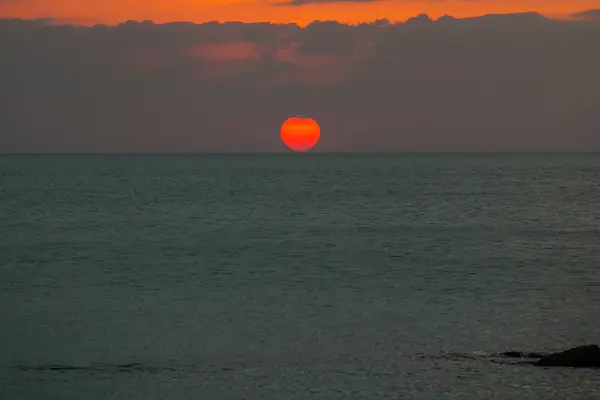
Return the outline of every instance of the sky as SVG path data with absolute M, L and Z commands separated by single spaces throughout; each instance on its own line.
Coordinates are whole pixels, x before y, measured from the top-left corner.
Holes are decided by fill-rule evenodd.
M 437 18 L 446 14 L 459 18 L 495 14 L 534 12 L 553 17 L 564 17 L 576 12 L 600 8 L 600 0 L 380 0 L 355 0 L 351 1 L 335 0 L 139 0 L 0 0 L 0 16 L 7 18 L 23 18 L 27 19 L 52 18 L 63 23 L 69 23 L 89 25 L 101 23 L 106 24 L 114 24 L 131 20 L 151 20 L 157 23 L 180 21 L 187 21 L 199 23 L 210 21 L 273 22 L 297 23 L 303 26 L 315 20 L 332 20 L 351 24 L 386 18 L 394 22 L 402 21 L 420 14 L 427 14 L 433 18 Z
M 313 149 L 318 152 L 450 151 L 600 151 L 600 1 L 402 0 L 341 2 L 321 0 L 185 0 L 100 0 L 93 2 L 78 0 L 0 0 L 0 152 L 285 152 L 278 129 L 287 117 L 302 113 L 316 119 L 321 127 L 321 142 Z

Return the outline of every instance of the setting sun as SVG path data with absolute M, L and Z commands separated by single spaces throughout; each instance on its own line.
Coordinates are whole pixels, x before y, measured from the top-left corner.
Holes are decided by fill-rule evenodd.
M 320 138 L 320 127 L 314 119 L 301 116 L 298 116 L 287 119 L 282 126 L 280 134 L 282 140 L 286 146 L 295 151 L 300 152 L 309 150 L 316 145 Z

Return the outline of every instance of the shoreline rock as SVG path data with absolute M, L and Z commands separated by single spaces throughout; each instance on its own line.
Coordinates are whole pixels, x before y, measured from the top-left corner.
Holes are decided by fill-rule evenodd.
M 597 345 L 588 345 L 572 348 L 565 351 L 543 356 L 537 361 L 532 364 L 536 366 L 549 367 L 564 367 L 587 368 L 600 368 L 600 347 Z

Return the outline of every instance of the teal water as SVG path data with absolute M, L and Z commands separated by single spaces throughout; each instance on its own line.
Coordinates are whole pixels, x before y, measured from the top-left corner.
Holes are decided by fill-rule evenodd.
M 508 350 L 549 351 L 600 341 L 600 155 L 301 155 L 0 155 L 0 397 L 4 399 L 307 399 L 565 399 L 592 399 L 600 393 L 600 375 L 596 370 L 548 369 L 491 363 L 485 358 L 450 357 Z

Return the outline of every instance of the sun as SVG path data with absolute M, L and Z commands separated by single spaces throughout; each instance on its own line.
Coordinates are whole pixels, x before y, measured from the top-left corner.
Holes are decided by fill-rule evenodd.
M 303 152 L 311 149 L 317 144 L 320 138 L 320 128 L 318 124 L 314 119 L 302 116 L 296 116 L 287 119 L 281 127 L 280 134 L 282 140 L 287 147 L 297 152 Z

